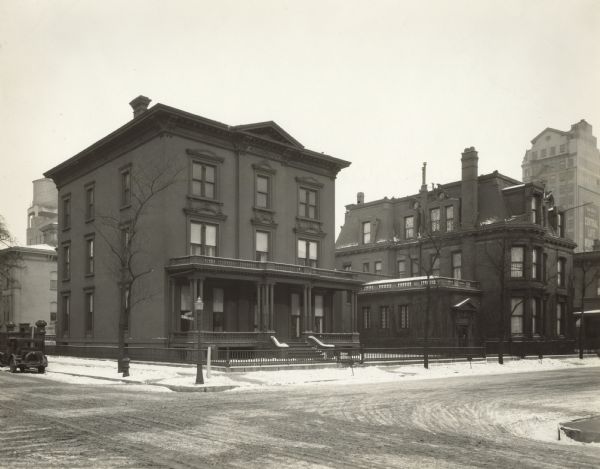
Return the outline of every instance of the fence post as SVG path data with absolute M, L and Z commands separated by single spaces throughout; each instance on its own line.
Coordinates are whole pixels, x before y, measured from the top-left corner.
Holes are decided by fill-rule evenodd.
M 207 349 L 207 361 L 206 359 L 207 367 L 207 378 L 210 378 L 211 376 L 211 346 L 208 346 Z
M 361 342 L 360 347 L 360 363 L 363 364 L 364 364 L 364 346 Z
M 229 368 L 230 366 L 230 350 L 228 346 L 226 349 L 226 367 Z

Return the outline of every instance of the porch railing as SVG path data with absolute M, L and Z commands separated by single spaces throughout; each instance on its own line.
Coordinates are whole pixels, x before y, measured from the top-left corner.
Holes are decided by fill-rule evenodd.
M 329 344 L 359 344 L 360 340 L 360 335 L 357 331 L 357 333 L 311 333 L 305 335 L 311 335 L 315 337 L 324 343 Z
M 249 260 L 218 257 L 204 256 L 195 255 L 173 258 L 169 260 L 169 267 L 184 266 L 193 264 L 229 268 L 252 271 L 265 272 L 269 271 L 304 274 L 308 274 L 317 276 L 348 280 L 355 280 L 358 275 L 352 272 L 325 269 L 302 265 L 298 265 L 274 262 L 269 261 L 265 262 Z
M 478 290 L 480 286 L 479 282 L 469 280 L 457 279 L 445 277 L 432 277 L 428 280 L 427 278 L 396 280 L 368 285 L 365 285 L 361 288 L 360 293 L 378 292 L 380 291 L 396 289 L 400 290 L 405 289 L 420 289 L 424 288 L 428 285 L 431 287 L 440 287 L 471 290 Z

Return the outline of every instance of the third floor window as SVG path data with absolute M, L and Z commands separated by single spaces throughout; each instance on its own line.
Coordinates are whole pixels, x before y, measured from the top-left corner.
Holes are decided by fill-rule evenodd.
M 85 194 L 86 202 L 86 206 L 85 210 L 86 220 L 90 220 L 94 218 L 95 210 L 95 204 L 94 197 L 95 199 L 94 187 L 92 186 L 86 188 Z
M 440 230 L 440 208 L 434 208 L 430 210 L 430 228 L 431 232 L 436 232 Z
M 71 201 L 70 197 L 65 197 L 63 200 L 63 229 L 67 229 L 70 228 L 71 224 Z
M 307 218 L 315 219 L 318 217 L 317 210 L 317 195 L 316 191 L 304 188 L 300 188 L 299 193 L 299 216 Z
M 454 207 L 452 206 L 448 206 L 445 208 L 446 214 L 446 231 L 449 232 L 454 230 Z
M 209 165 L 196 162 L 192 162 L 192 195 L 213 199 L 215 198 L 216 170 L 214 166 Z
M 414 237 L 414 218 L 413 216 L 409 216 L 404 218 L 404 231 L 405 239 L 410 239 Z
M 557 262 L 557 285 L 560 287 L 564 287 L 566 286 L 565 281 L 565 268 L 566 260 L 563 258 L 559 258 Z
M 125 169 L 121 171 L 121 206 L 128 206 L 131 202 L 131 174 L 129 169 Z
M 255 203 L 256 207 L 261 208 L 270 208 L 270 189 L 269 178 L 261 175 L 256 175 L 256 198 Z
M 363 222 L 362 225 L 362 242 L 363 244 L 367 244 L 371 242 L 371 223 L 369 222 Z

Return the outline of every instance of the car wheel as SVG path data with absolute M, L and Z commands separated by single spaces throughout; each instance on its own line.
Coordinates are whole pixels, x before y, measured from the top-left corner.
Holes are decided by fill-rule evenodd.
M 25 366 L 21 365 L 19 367 L 20 372 L 25 372 L 26 368 Z
M 9 363 L 10 371 L 11 373 L 15 373 L 17 371 L 17 367 L 16 362 L 14 358 L 11 358 Z
M 41 374 L 45 373 L 45 367 L 43 366 L 39 366 L 38 369 L 38 373 L 43 373 Z

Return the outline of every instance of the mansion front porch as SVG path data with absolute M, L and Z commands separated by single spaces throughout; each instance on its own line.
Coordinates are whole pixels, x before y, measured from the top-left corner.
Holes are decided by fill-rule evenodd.
M 307 266 L 203 256 L 188 256 L 171 260 L 167 268 L 169 296 L 169 347 L 193 347 L 197 342 L 197 330 L 196 317 L 199 316 L 202 346 L 249 348 L 276 348 L 278 343 L 304 343 L 311 335 L 326 344 L 350 345 L 359 343 L 357 316 L 357 295 L 361 282 L 350 272 L 323 269 Z M 202 305 L 200 310 L 196 311 L 197 305 Z

